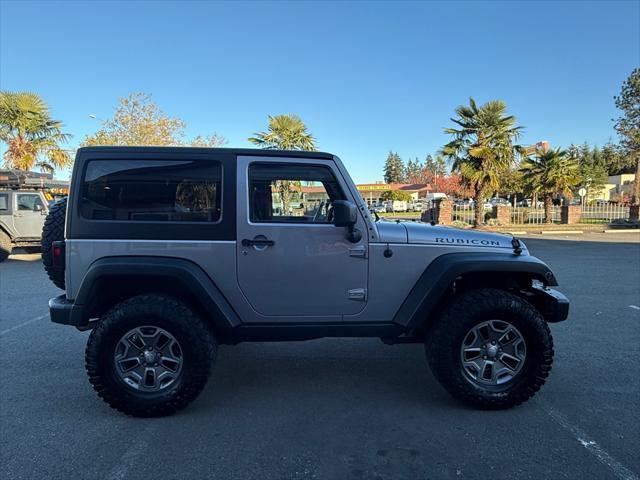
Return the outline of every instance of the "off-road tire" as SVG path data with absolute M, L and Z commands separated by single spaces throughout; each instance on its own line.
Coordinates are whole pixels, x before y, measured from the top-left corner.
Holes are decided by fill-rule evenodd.
M 0 262 L 4 261 L 11 254 L 13 246 L 12 245 L 11 239 L 5 231 L 0 228 Z
M 60 289 L 65 289 L 65 277 L 64 267 L 60 268 L 53 265 L 52 246 L 53 242 L 64 240 L 64 231 L 67 202 L 66 197 L 57 201 L 51 206 L 43 227 L 41 245 L 42 261 L 46 272 L 51 281 Z
M 535 395 L 544 383 L 551 370 L 554 352 L 551 333 L 543 317 L 533 306 L 523 299 L 511 293 L 497 289 L 480 289 L 467 292 L 453 299 L 437 320 L 425 345 L 427 360 L 434 375 L 445 389 L 454 397 L 469 405 L 484 409 L 504 409 L 519 405 Z M 526 343 L 527 354 L 520 372 L 504 385 L 497 387 L 482 387 L 467 378 L 462 366 L 461 347 L 465 336 L 474 326 L 491 319 L 503 320 L 512 324 L 521 332 Z
M 185 407 L 198 396 L 203 389 L 210 374 L 217 352 L 217 342 L 210 330 L 201 318 L 189 307 L 175 298 L 162 295 L 148 294 L 130 298 L 115 306 L 102 317 L 90 336 L 86 348 L 86 370 L 91 384 L 100 397 L 111 407 L 125 414 L 138 417 L 157 417 L 170 415 Z M 180 344 L 183 354 L 183 365 L 179 378 L 164 391 L 153 393 L 135 391 L 121 380 L 116 372 L 114 357 L 115 348 L 124 334 L 137 327 L 149 325 L 159 327 L 170 333 Z

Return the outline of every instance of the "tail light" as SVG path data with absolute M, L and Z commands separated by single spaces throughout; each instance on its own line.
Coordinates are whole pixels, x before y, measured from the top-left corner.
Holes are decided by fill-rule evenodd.
M 54 241 L 52 244 L 52 262 L 54 267 L 64 269 L 65 265 L 65 241 Z

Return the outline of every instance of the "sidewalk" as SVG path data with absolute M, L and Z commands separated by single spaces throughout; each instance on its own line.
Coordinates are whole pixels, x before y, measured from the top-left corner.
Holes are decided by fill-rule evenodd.
M 632 231 L 630 230 L 619 232 L 604 233 L 601 231 L 585 231 L 581 233 L 564 234 L 548 232 L 544 234 L 537 233 L 515 234 L 518 238 L 526 239 L 559 240 L 565 240 L 583 242 L 599 242 L 622 243 L 636 243 L 640 244 L 640 230 L 636 229 Z M 635 260 L 640 261 L 640 256 Z

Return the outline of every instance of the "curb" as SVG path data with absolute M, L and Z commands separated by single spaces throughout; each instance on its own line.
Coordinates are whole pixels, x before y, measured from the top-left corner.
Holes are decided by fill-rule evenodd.
M 584 234 L 584 231 L 580 230 L 544 230 L 546 231 L 542 231 L 536 232 L 543 235 L 563 234 Z
M 602 230 L 602 233 L 640 233 L 640 229 L 634 228 L 622 228 L 620 229 L 608 229 Z

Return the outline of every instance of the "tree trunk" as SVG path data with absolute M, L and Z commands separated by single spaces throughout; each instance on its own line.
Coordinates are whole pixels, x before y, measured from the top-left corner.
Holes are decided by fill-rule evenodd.
M 544 223 L 547 224 L 551 224 L 553 221 L 553 196 L 548 194 L 544 196 Z
M 287 180 L 281 180 L 280 183 L 280 192 L 283 209 L 282 215 L 286 216 L 290 215 L 289 208 L 290 210 L 290 199 L 291 195 L 290 182 Z
M 636 205 L 640 204 L 640 152 L 636 156 L 636 168 L 634 184 L 632 192 L 631 204 Z
M 474 204 L 475 222 L 475 227 L 480 227 L 484 222 L 484 202 L 485 192 L 484 188 L 477 187 L 474 197 L 475 206 Z

